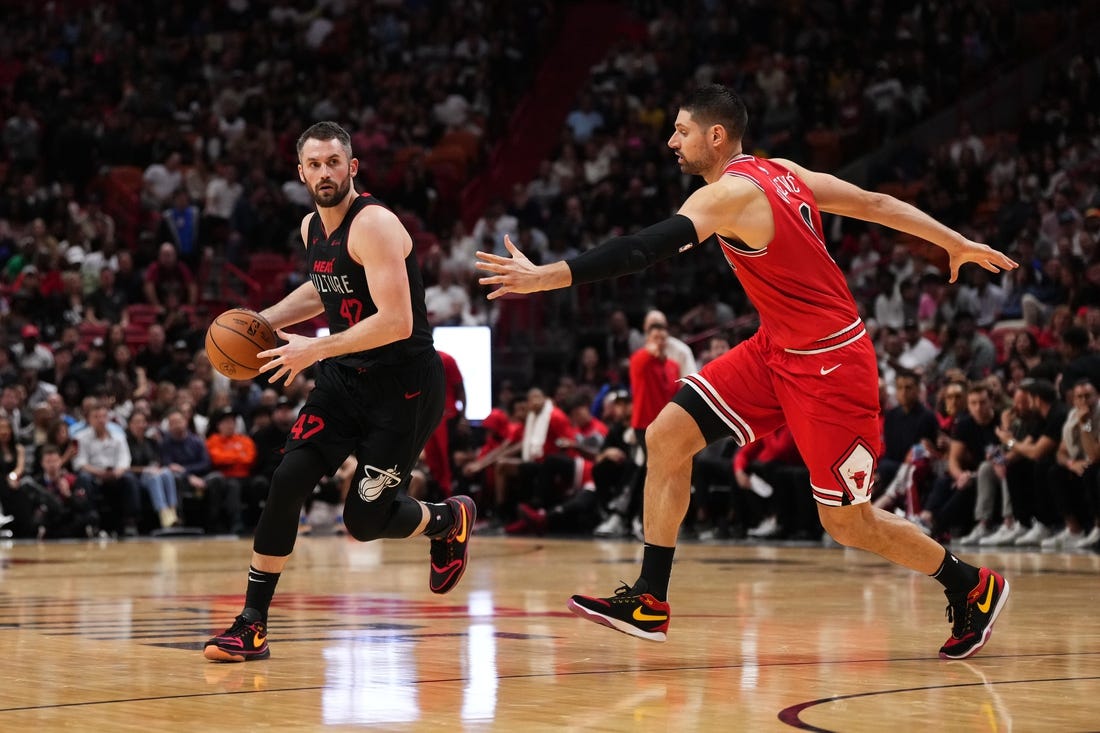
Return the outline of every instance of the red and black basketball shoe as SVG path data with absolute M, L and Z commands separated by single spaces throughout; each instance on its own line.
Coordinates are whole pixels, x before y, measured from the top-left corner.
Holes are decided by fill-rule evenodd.
M 242 614 L 237 616 L 234 622 L 225 632 L 208 640 L 204 647 L 204 657 L 210 661 L 231 662 L 255 661 L 268 658 L 270 654 L 267 638 L 268 633 L 265 621 L 252 619 Z
M 468 496 L 449 497 L 445 501 L 452 509 L 455 519 L 454 525 L 445 536 L 433 538 L 430 544 L 430 558 L 431 564 L 429 584 L 432 592 L 438 594 L 447 593 L 458 583 L 465 571 L 468 561 L 468 545 L 475 521 L 477 512 L 474 500 Z
M 666 602 L 660 601 L 648 593 L 637 594 L 629 587 L 624 584 L 617 589 L 614 596 L 603 598 L 575 595 L 566 603 L 570 610 L 578 616 L 613 629 L 647 640 L 661 642 L 666 641 L 670 617 L 670 605 Z
M 939 650 L 939 656 L 943 659 L 955 660 L 967 658 L 978 652 L 990 637 L 993 624 L 1009 597 L 1009 585 L 1002 575 L 984 567 L 979 569 L 979 580 L 976 586 L 967 593 L 952 594 L 945 592 L 949 603 L 946 610 L 948 620 L 953 623 L 951 636 Z

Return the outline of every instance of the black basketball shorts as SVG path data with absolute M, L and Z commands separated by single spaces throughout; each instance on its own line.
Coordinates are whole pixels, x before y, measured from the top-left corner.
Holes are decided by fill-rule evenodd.
M 444 377 L 442 363 L 437 353 L 431 350 L 400 366 L 376 366 L 361 370 L 330 361 L 319 362 L 316 368 L 315 385 L 291 429 L 285 448 L 288 452 L 309 444 L 322 455 L 329 473 L 334 473 L 348 456 L 354 452 L 359 462 L 351 491 L 358 491 L 363 501 L 374 501 L 387 489 L 405 486 L 422 450 L 441 419 L 444 405 Z

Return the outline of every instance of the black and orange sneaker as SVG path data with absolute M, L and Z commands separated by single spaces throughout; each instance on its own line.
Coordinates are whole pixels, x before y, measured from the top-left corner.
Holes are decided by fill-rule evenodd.
M 449 504 L 455 517 L 454 525 L 445 536 L 433 538 L 430 544 L 430 559 L 431 563 L 429 585 L 432 592 L 438 594 L 447 593 L 458 583 L 465 571 L 468 559 L 468 545 L 475 521 L 477 512 L 474 500 L 469 495 L 446 498 L 445 503 Z
M 670 617 L 670 607 L 668 603 L 657 600 L 654 596 L 648 593 L 637 594 L 625 584 L 616 589 L 614 597 L 600 598 L 577 595 L 572 596 L 567 604 L 570 610 L 578 616 L 613 629 L 644 639 L 660 642 L 666 641 Z
M 947 618 L 953 624 L 951 636 L 939 650 L 939 656 L 943 659 L 956 660 L 968 658 L 980 650 L 991 635 L 993 623 L 1003 608 L 1009 594 L 1009 585 L 1002 575 L 984 567 L 979 569 L 979 583 L 968 593 L 953 594 L 945 592 L 949 602 L 946 610 Z
M 233 662 L 255 661 L 268 658 L 270 654 L 267 638 L 268 633 L 265 621 L 250 619 L 247 615 L 242 614 L 237 616 L 234 622 L 225 632 L 208 640 L 204 647 L 204 657 L 210 661 Z

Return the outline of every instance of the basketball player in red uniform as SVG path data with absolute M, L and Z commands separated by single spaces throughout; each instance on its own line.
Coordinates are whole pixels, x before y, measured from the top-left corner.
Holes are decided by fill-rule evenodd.
M 488 297 L 555 289 L 635 272 L 717 235 L 718 245 L 760 314 L 761 327 L 753 337 L 682 380 L 683 386 L 648 429 L 649 458 L 644 507 L 645 548 L 639 580 L 607 597 L 573 596 L 568 605 L 577 615 L 641 638 L 664 642 L 670 619 L 667 591 L 678 529 L 688 507 L 692 456 L 709 443 L 731 435 L 743 446 L 786 423 L 805 459 L 823 527 L 841 544 L 861 548 L 938 580 L 945 588 L 953 631 L 940 650 L 941 658 L 966 658 L 982 648 L 1007 598 L 1010 586 L 998 572 L 965 564 L 909 522 L 871 506 L 869 499 L 879 442 L 878 377 L 874 350 L 841 272 L 826 250 L 819 211 L 862 219 L 903 231 L 941 246 L 949 254 L 952 283 L 965 262 L 993 272 L 1017 267 L 1011 259 L 946 227 L 910 205 L 887 195 L 869 192 L 827 174 L 813 172 L 785 159 L 765 160 L 744 153 L 741 146 L 748 116 L 742 100 L 724 86 L 712 85 L 697 90 L 680 109 L 669 143 L 684 173 L 701 175 L 706 181 L 671 218 L 628 236 L 618 237 L 566 261 L 536 267 L 508 240 L 509 258 L 478 252 L 481 283 L 498 286 Z

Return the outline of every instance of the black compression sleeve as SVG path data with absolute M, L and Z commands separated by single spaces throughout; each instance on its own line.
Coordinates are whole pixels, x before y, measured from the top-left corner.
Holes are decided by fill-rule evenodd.
M 572 285 L 592 282 L 638 272 L 659 261 L 675 255 L 698 244 L 694 223 L 684 215 L 676 214 L 670 218 L 627 236 L 613 238 L 567 261 L 572 274 Z

